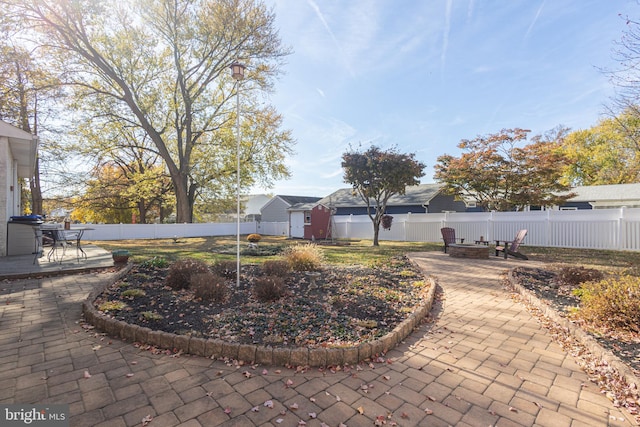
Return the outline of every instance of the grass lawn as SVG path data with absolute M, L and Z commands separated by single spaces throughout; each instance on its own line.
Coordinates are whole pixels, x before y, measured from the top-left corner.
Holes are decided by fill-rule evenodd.
M 96 241 L 92 243 L 107 250 L 126 249 L 130 251 L 134 262 L 140 262 L 153 257 L 162 257 L 172 262 L 182 258 L 194 258 L 210 263 L 222 260 L 234 260 L 236 256 L 236 236 L 219 236 L 216 237 L 181 238 L 176 242 L 172 239 L 123 240 L 113 241 Z M 565 264 L 603 269 L 608 271 L 636 275 L 640 275 L 640 252 L 535 247 L 523 245 L 521 249 L 530 259 L 555 264 Z M 385 262 L 392 256 L 409 252 L 432 251 L 442 251 L 442 243 L 381 241 L 379 247 L 374 247 L 371 240 L 338 240 L 336 245 L 322 245 L 327 264 L 351 264 L 374 265 L 380 262 Z M 264 236 L 259 244 L 259 251 L 268 254 L 259 256 L 244 252 L 249 248 L 245 236 L 241 236 L 242 263 L 261 263 L 266 260 L 279 258 L 278 251 L 290 245 L 307 244 L 307 241 L 289 239 L 279 236 Z

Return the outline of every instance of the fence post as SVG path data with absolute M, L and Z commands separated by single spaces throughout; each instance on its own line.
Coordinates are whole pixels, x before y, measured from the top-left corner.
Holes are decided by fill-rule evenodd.
M 624 242 L 624 233 L 623 231 L 625 227 L 624 228 L 626 206 L 622 206 L 620 209 L 620 214 L 617 223 L 617 244 L 616 246 L 618 250 L 623 250 L 625 245 L 624 246 L 623 240 Z

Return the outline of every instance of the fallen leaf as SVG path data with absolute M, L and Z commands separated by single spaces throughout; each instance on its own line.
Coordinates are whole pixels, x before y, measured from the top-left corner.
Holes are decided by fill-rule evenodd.
M 134 375 L 133 373 L 129 373 L 125 375 L 127 376 L 125 377 L 130 378 L 134 376 Z
M 264 406 L 269 408 L 273 409 L 274 405 L 272 400 L 268 400 L 264 402 Z
M 288 379 L 285 384 L 286 384 L 286 387 L 289 387 L 293 385 L 295 383 L 290 379 Z
M 262 374 L 263 375 L 268 375 L 268 371 L 267 369 L 263 369 Z
M 310 412 L 309 414 L 308 412 L 309 417 L 313 419 L 317 418 L 317 414 L 314 412 Z
M 150 415 L 147 415 L 141 420 L 142 424 L 143 427 L 148 425 L 153 419 L 154 418 Z
M 279 418 L 274 421 L 278 424 L 281 424 L 283 421 L 283 419 L 281 418 Z
M 289 408 L 293 410 L 297 410 L 299 407 L 297 403 L 294 403 L 290 405 Z
M 91 373 L 90 375 L 89 371 L 85 370 L 84 373 L 84 375 L 83 375 L 85 379 L 91 378 Z
M 362 415 L 364 414 L 364 408 L 361 406 L 357 408 L 357 410 L 361 416 Z
M 242 374 L 247 378 L 251 378 L 252 374 L 248 371 L 246 371 Z
M 390 380 L 390 376 L 389 375 L 385 375 L 384 374 L 383 379 L 388 380 Z
M 226 414 L 230 414 L 231 413 L 231 409 L 230 407 L 226 407 L 224 410 L 225 415 Z
M 509 407 L 509 411 L 514 412 L 516 412 L 517 414 L 518 410 L 517 409 L 513 407 Z
M 92 347 L 93 352 L 94 351 L 98 351 L 97 350 L 101 349 L 102 346 L 100 345 L 96 345 Z
M 301 420 L 298 423 L 299 426 L 305 426 L 308 424 L 305 421 Z
M 433 413 L 433 411 L 431 409 L 427 408 L 426 407 L 424 411 L 426 415 L 432 415 Z
M 256 406 L 252 408 L 251 411 L 254 412 L 259 412 L 259 410 L 260 410 L 258 406 Z

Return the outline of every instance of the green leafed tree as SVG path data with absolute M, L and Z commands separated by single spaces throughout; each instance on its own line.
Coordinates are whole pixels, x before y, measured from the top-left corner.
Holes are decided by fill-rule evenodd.
M 561 143 L 567 131 L 563 128 L 556 129 L 543 136 L 536 136 L 527 144 L 528 129 L 509 129 L 470 140 L 462 140 L 457 146 L 464 152 L 458 157 L 446 154 L 439 157 L 436 164 L 434 177 L 437 181 L 445 184 L 449 192 L 462 198 L 475 201 L 486 209 L 499 211 L 520 210 L 527 206 L 548 206 L 560 204 L 572 196 L 567 185 L 562 183 L 562 174 L 568 161 L 561 148 Z
M 627 110 L 616 117 L 600 120 L 598 124 L 588 129 L 571 132 L 564 141 L 562 145 L 564 151 L 569 160 L 565 173 L 565 181 L 575 185 L 596 185 L 634 183 L 640 182 L 640 150 L 638 144 L 640 140 L 640 117 L 635 110 Z
M 97 116 L 129 126 L 135 126 L 144 132 L 163 161 L 173 183 L 177 222 L 192 222 L 194 205 L 199 195 L 219 181 L 232 180 L 236 171 L 222 168 L 227 175 L 221 176 L 203 167 L 203 160 L 225 164 L 230 153 L 228 133 L 235 123 L 235 94 L 240 92 L 243 103 L 243 118 L 268 128 L 264 133 L 278 135 L 277 139 L 261 141 L 273 152 L 287 152 L 293 144 L 290 134 L 279 129 L 281 121 L 259 122 L 260 113 L 269 108 L 258 104 L 262 94 L 271 90 L 288 49 L 283 47 L 274 26 L 275 15 L 262 2 L 253 0 L 134 0 L 122 2 L 99 2 L 91 0 L 0 0 L 6 15 L 23 25 L 48 55 L 49 65 L 61 71 L 68 86 L 74 88 L 78 110 L 89 112 L 83 119 L 94 120 Z M 248 154 L 254 141 L 243 141 L 244 174 L 261 180 L 264 170 L 250 162 Z M 235 60 L 247 65 L 246 79 L 240 84 L 231 78 L 229 67 Z M 270 159 L 279 166 L 266 168 L 266 174 L 275 170 L 287 177 L 289 172 L 281 165 L 282 157 L 274 156 Z
M 37 214 L 43 213 L 40 179 L 41 160 L 50 154 L 49 147 L 45 143 L 47 134 L 51 138 L 52 127 L 47 126 L 53 116 L 52 107 L 56 104 L 60 94 L 59 83 L 43 64 L 38 62 L 34 54 L 18 44 L 14 40 L 15 29 L 0 18 L 0 119 L 9 123 L 27 132 L 40 135 L 40 147 L 33 174 L 29 179 L 29 192 L 23 193 L 30 196 L 29 204 L 31 212 Z
M 367 213 L 372 222 L 374 231 L 373 246 L 379 246 L 379 235 L 380 225 L 383 219 L 389 199 L 396 194 L 404 194 L 407 186 L 418 185 L 420 177 L 424 176 L 425 164 L 415 159 L 415 153 L 407 154 L 399 153 L 395 147 L 387 150 L 382 150 L 378 147 L 372 146 L 365 151 L 359 151 L 353 150 L 345 152 L 342 156 L 342 167 L 344 171 L 344 181 L 352 186 L 356 194 L 366 203 Z

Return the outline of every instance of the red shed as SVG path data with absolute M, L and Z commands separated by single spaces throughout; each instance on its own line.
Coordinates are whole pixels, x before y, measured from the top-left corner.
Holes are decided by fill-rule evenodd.
M 305 225 L 304 234 L 304 239 L 327 239 L 331 238 L 332 220 L 332 215 L 336 212 L 332 209 L 322 204 L 316 204 L 311 211 L 311 220 L 310 224 Z

